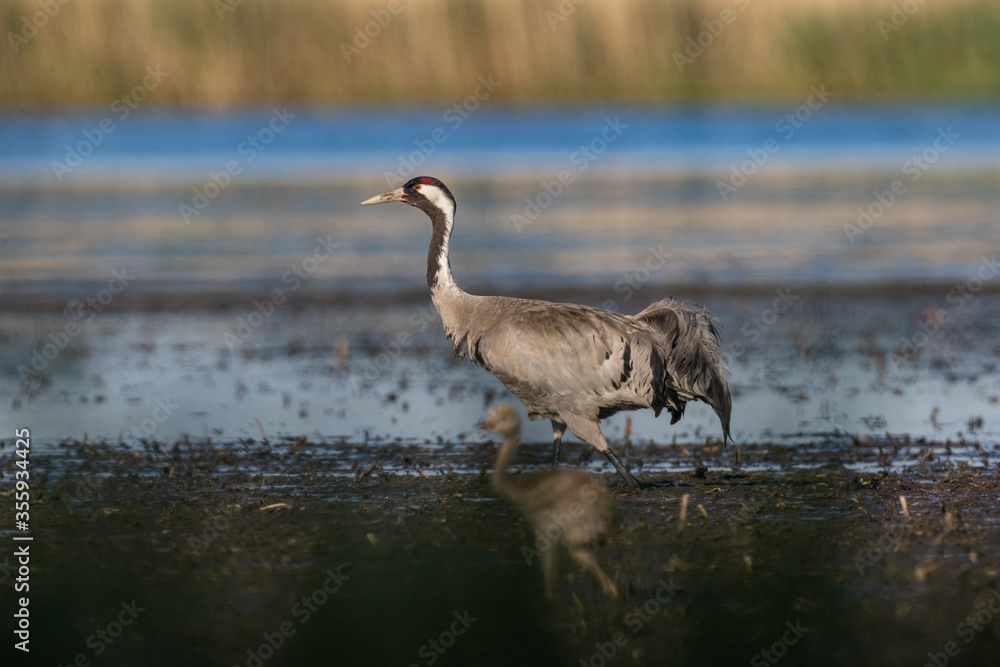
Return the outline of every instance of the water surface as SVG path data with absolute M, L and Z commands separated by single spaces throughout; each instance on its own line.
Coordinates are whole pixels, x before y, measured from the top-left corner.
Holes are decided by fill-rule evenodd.
M 470 435 L 486 404 L 508 396 L 490 375 L 466 362 L 452 361 L 422 279 L 430 225 L 421 213 L 398 205 L 360 208 L 357 203 L 412 173 L 434 173 L 450 184 L 460 204 L 451 258 L 457 280 L 471 291 L 571 299 L 633 313 L 666 294 L 704 301 L 721 317 L 732 378 L 735 431 L 742 440 L 807 439 L 814 433 L 910 433 L 934 438 L 968 436 L 970 419 L 979 438 L 996 434 L 996 277 L 992 262 L 1000 242 L 1000 109 L 977 105 L 828 107 L 790 124 L 791 107 L 729 107 L 479 110 L 456 124 L 439 111 L 295 110 L 277 133 L 270 108 L 236 113 L 139 113 L 118 120 L 70 173 L 55 173 L 108 113 L 5 117 L 0 128 L 0 290 L 3 378 L 0 401 L 48 440 L 79 436 L 173 438 L 185 433 L 221 437 L 314 433 L 324 437 L 430 439 Z M 639 413 L 633 425 L 640 437 L 695 442 L 718 434 L 717 419 L 698 404 L 676 428 Z M 54 358 L 34 361 L 40 376 L 22 380 L 24 369 L 75 326 Z M 948 318 L 915 353 L 906 348 L 940 312 Z M 268 314 L 247 340 L 231 345 L 239 321 Z M 372 383 L 355 381 L 391 355 Z M 159 403 L 170 400 L 170 416 L 150 422 Z M 765 146 L 777 146 L 760 165 L 749 163 Z M 623 431 L 622 416 L 609 423 L 609 435 Z M 219 176 L 232 161 L 239 169 L 226 178 Z M 530 437 L 549 437 L 540 423 Z M 778 315 L 781 295 L 792 306 Z

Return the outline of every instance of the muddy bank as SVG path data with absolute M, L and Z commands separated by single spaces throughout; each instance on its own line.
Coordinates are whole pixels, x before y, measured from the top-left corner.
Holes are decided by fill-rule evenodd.
M 540 546 L 516 508 L 494 498 L 485 471 L 493 456 L 493 443 L 445 443 L 441 446 L 318 444 L 302 440 L 278 443 L 189 441 L 130 448 L 109 444 L 64 443 L 60 453 L 33 459 L 31 610 L 33 629 L 31 664 L 70 664 L 80 655 L 96 664 L 298 665 L 303 664 L 441 665 L 762 664 L 843 665 L 917 665 L 950 648 L 954 665 L 990 664 L 1000 650 L 1000 626 L 987 605 L 1000 584 L 996 451 L 976 447 L 962 450 L 947 443 L 851 440 L 793 449 L 764 444 L 736 448 L 664 446 L 622 449 L 645 489 L 629 495 L 606 473 L 620 503 L 620 525 L 596 555 L 620 588 L 619 600 L 606 600 L 590 577 L 563 560 L 555 599 L 544 598 L 540 568 L 530 555 Z M 546 460 L 547 445 L 528 445 L 517 459 L 527 469 Z M 570 444 L 567 465 L 587 465 L 587 449 Z M 4 572 L 4 617 L 10 619 L 13 577 Z M 5 480 L 12 468 L 9 442 L 2 459 Z M 679 524 L 683 496 L 688 497 L 686 518 Z M 655 457 L 657 467 L 638 465 Z

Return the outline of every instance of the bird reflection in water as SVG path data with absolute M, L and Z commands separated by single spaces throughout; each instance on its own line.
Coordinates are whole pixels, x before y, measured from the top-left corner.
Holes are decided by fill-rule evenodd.
M 558 551 L 561 546 L 578 563 L 598 580 L 605 595 L 616 598 L 617 589 L 613 581 L 600 566 L 588 547 L 608 532 L 615 515 L 615 504 L 610 492 L 599 478 L 578 470 L 552 469 L 520 475 L 510 475 L 507 470 L 520 443 L 520 421 L 516 410 L 508 405 L 501 405 L 493 410 L 480 427 L 505 437 L 499 451 L 491 484 L 499 496 L 518 504 L 539 537 L 536 544 L 540 549 L 547 597 L 553 597 Z

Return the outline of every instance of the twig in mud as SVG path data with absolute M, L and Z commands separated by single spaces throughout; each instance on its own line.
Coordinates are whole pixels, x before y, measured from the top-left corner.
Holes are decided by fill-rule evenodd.
M 697 504 L 697 508 L 698 508 L 705 518 L 707 521 L 709 518 L 709 516 L 702 504 Z
M 338 368 L 342 369 L 348 367 L 349 355 L 349 341 L 345 336 L 341 336 L 334 342 L 333 351 L 333 357 L 337 360 Z
M 943 565 L 941 562 L 934 562 L 928 565 L 920 565 L 914 568 L 914 576 L 916 581 L 921 584 L 926 582 L 927 575 Z
M 908 518 L 909 516 L 908 508 L 907 503 L 905 496 L 901 495 L 900 494 L 899 498 L 901 506 L 901 512 L 903 516 Z
M 282 502 L 278 502 L 259 508 L 262 511 L 269 511 L 281 509 L 286 509 L 290 510 L 293 508 L 289 504 Z
M 262 438 L 265 445 L 268 445 L 269 443 L 266 433 L 259 419 L 255 415 L 255 421 L 260 429 L 262 434 Z
M 685 571 L 690 570 L 690 565 L 674 555 L 664 567 L 665 571 L 673 573 L 678 570 Z
M 684 494 L 681 499 L 681 506 L 678 523 L 678 532 L 682 531 L 686 522 L 687 516 L 687 512 L 690 494 Z
M 866 436 L 862 436 L 856 432 L 852 437 L 853 444 L 856 446 L 869 447 L 873 446 L 877 443 L 871 438 Z
M 371 474 L 371 472 L 376 468 L 376 463 L 373 462 L 367 467 L 356 475 L 354 481 L 357 482 Z
M 290 449 L 290 454 L 293 455 L 298 453 L 308 442 L 307 436 L 302 436 L 294 442 Z
M 930 457 L 934 449 L 933 444 L 920 458 L 915 465 L 920 465 Z

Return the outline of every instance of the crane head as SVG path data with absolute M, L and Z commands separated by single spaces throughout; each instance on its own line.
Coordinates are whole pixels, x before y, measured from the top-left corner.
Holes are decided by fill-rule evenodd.
M 399 188 L 365 200 L 360 205 L 370 205 L 398 201 L 421 209 L 430 214 L 436 209 L 448 216 L 453 218 L 456 207 L 455 199 L 448 188 L 439 179 L 428 176 L 420 176 L 412 179 Z
M 506 435 L 518 432 L 520 428 L 520 422 L 517 411 L 511 406 L 504 404 L 493 409 L 485 420 L 478 425 L 482 429 L 491 431 Z

